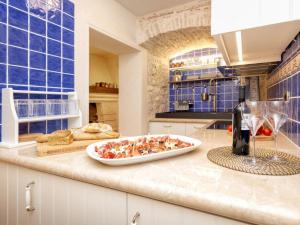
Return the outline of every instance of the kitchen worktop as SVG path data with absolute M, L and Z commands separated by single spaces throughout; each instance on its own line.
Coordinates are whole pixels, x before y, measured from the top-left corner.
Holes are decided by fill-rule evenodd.
M 176 123 L 193 123 L 210 124 L 212 123 L 216 120 L 208 119 L 193 119 L 177 118 L 153 118 L 148 121 L 150 122 L 159 122 Z
M 106 187 L 174 204 L 255 224 L 284 225 L 300 224 L 300 175 L 286 176 L 262 176 L 243 173 L 223 168 L 212 163 L 206 158 L 206 153 L 213 148 L 231 144 L 231 137 L 221 130 L 202 130 L 195 136 L 204 142 L 200 149 L 179 157 L 136 165 L 117 167 L 106 166 L 89 158 L 83 151 L 39 158 L 35 156 L 33 149 L 0 149 L 0 160 L 36 170 L 69 178 L 84 182 Z M 294 145 L 282 136 L 279 137 L 279 145 L 282 150 L 300 156 L 300 150 Z M 273 147 L 274 142 L 265 141 L 258 142 L 258 146 Z

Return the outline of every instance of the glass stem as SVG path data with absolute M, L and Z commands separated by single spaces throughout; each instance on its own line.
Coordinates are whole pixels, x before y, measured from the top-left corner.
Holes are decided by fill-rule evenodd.
M 278 154 L 277 156 L 278 152 L 278 143 L 277 136 L 278 136 L 276 132 L 274 133 L 275 145 L 275 154 L 274 158 L 277 159 L 278 158 Z
M 254 134 L 253 139 L 253 162 L 256 163 L 256 151 L 255 140 L 256 138 Z

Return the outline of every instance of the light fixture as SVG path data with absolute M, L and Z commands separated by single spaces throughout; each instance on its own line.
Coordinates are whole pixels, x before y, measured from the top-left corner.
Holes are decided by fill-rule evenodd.
M 243 60 L 243 55 L 242 42 L 242 38 L 241 31 L 237 31 L 236 33 L 235 31 L 236 42 L 238 54 L 238 58 L 241 63 Z
M 61 0 L 27 0 L 27 4 L 28 8 L 33 9 L 39 10 L 44 13 L 48 12 L 49 11 L 53 11 L 60 10 L 61 6 Z

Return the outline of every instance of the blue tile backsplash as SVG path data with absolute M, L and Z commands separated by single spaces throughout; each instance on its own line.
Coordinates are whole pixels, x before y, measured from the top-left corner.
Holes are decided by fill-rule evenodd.
M 44 91 L 65 92 L 74 91 L 74 3 L 69 0 L 61 0 L 58 9 L 54 10 L 45 5 L 47 1 L 40 1 L 41 7 L 30 8 L 31 4 L 26 0 L 0 0 L 0 93 L 3 88 L 10 87 L 15 89 L 24 90 Z M 67 128 L 67 120 L 56 120 L 54 121 L 44 121 L 27 124 L 27 123 L 20 124 L 20 133 L 37 132 L 51 132 L 58 129 Z M 36 98 L 53 98 L 53 95 L 40 95 L 38 96 L 29 96 Z M 19 95 L 15 98 L 28 98 L 28 95 Z M 1 112 L 1 103 L 0 105 L 0 114 Z M 2 124 L 0 120 L 0 129 Z
M 268 86 L 268 100 L 282 100 L 285 92 L 288 91 L 290 92 L 290 97 L 289 106 L 290 110 L 289 117 L 288 121 L 284 124 L 282 128 L 282 132 L 291 140 L 300 147 L 300 32 L 292 41 L 288 46 L 281 56 L 281 62 L 279 66 L 269 75 Z
M 209 79 L 207 80 L 197 81 L 180 83 L 175 85 L 170 84 L 169 89 L 169 111 L 175 111 L 174 106 L 176 99 L 176 89 L 177 91 L 177 100 L 192 100 L 193 104 L 191 106 L 189 111 L 194 112 L 213 112 L 213 101 L 201 101 L 201 94 L 204 90 L 205 86 L 207 87 L 207 92 L 209 93 L 213 91 L 214 87 L 209 87 Z M 216 108 L 217 112 L 231 112 L 233 108 L 238 102 L 238 84 L 237 80 L 233 80 L 229 78 L 225 78 L 223 79 L 219 79 L 216 84 L 217 86 L 216 90 L 217 96 Z M 203 49 L 195 50 L 176 57 L 177 58 L 170 59 L 170 63 L 175 61 L 190 60 L 191 58 L 205 56 L 216 56 L 221 55 L 216 48 L 205 48 Z M 189 76 L 196 76 L 200 78 L 206 75 L 210 74 L 214 74 L 214 76 L 222 76 L 217 67 L 209 67 L 211 68 L 196 69 L 198 70 L 181 71 L 182 79 L 187 80 Z M 170 82 L 175 74 L 175 71 L 170 71 L 169 77 Z M 195 95 L 194 100 L 192 97 L 193 89 L 194 87 Z

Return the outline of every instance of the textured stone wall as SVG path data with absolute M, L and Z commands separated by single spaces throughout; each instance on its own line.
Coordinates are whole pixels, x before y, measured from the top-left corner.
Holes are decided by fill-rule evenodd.
M 168 96 L 169 88 L 168 80 L 169 78 L 169 59 L 177 55 L 180 55 L 186 52 L 197 49 L 216 46 L 214 41 L 210 34 L 210 0 L 197 0 L 186 4 L 157 12 L 141 17 L 138 22 L 139 30 L 138 41 L 142 47 L 148 51 L 148 69 L 147 86 L 148 112 L 149 118 L 153 118 L 157 112 L 164 112 L 169 110 Z
M 168 111 L 168 91 L 169 93 L 168 86 L 168 59 L 166 58 L 158 57 L 148 52 L 148 68 L 147 87 L 148 97 L 147 95 L 148 107 L 148 115 L 149 119 L 155 117 L 155 113 L 160 112 L 164 112 Z
M 149 14 L 142 17 L 138 20 L 139 29 L 138 42 L 143 43 L 149 39 L 155 37 L 160 34 L 175 31 L 192 27 L 209 27 L 211 18 L 211 4 L 210 0 L 197 0 L 191 2 L 168 9 Z

